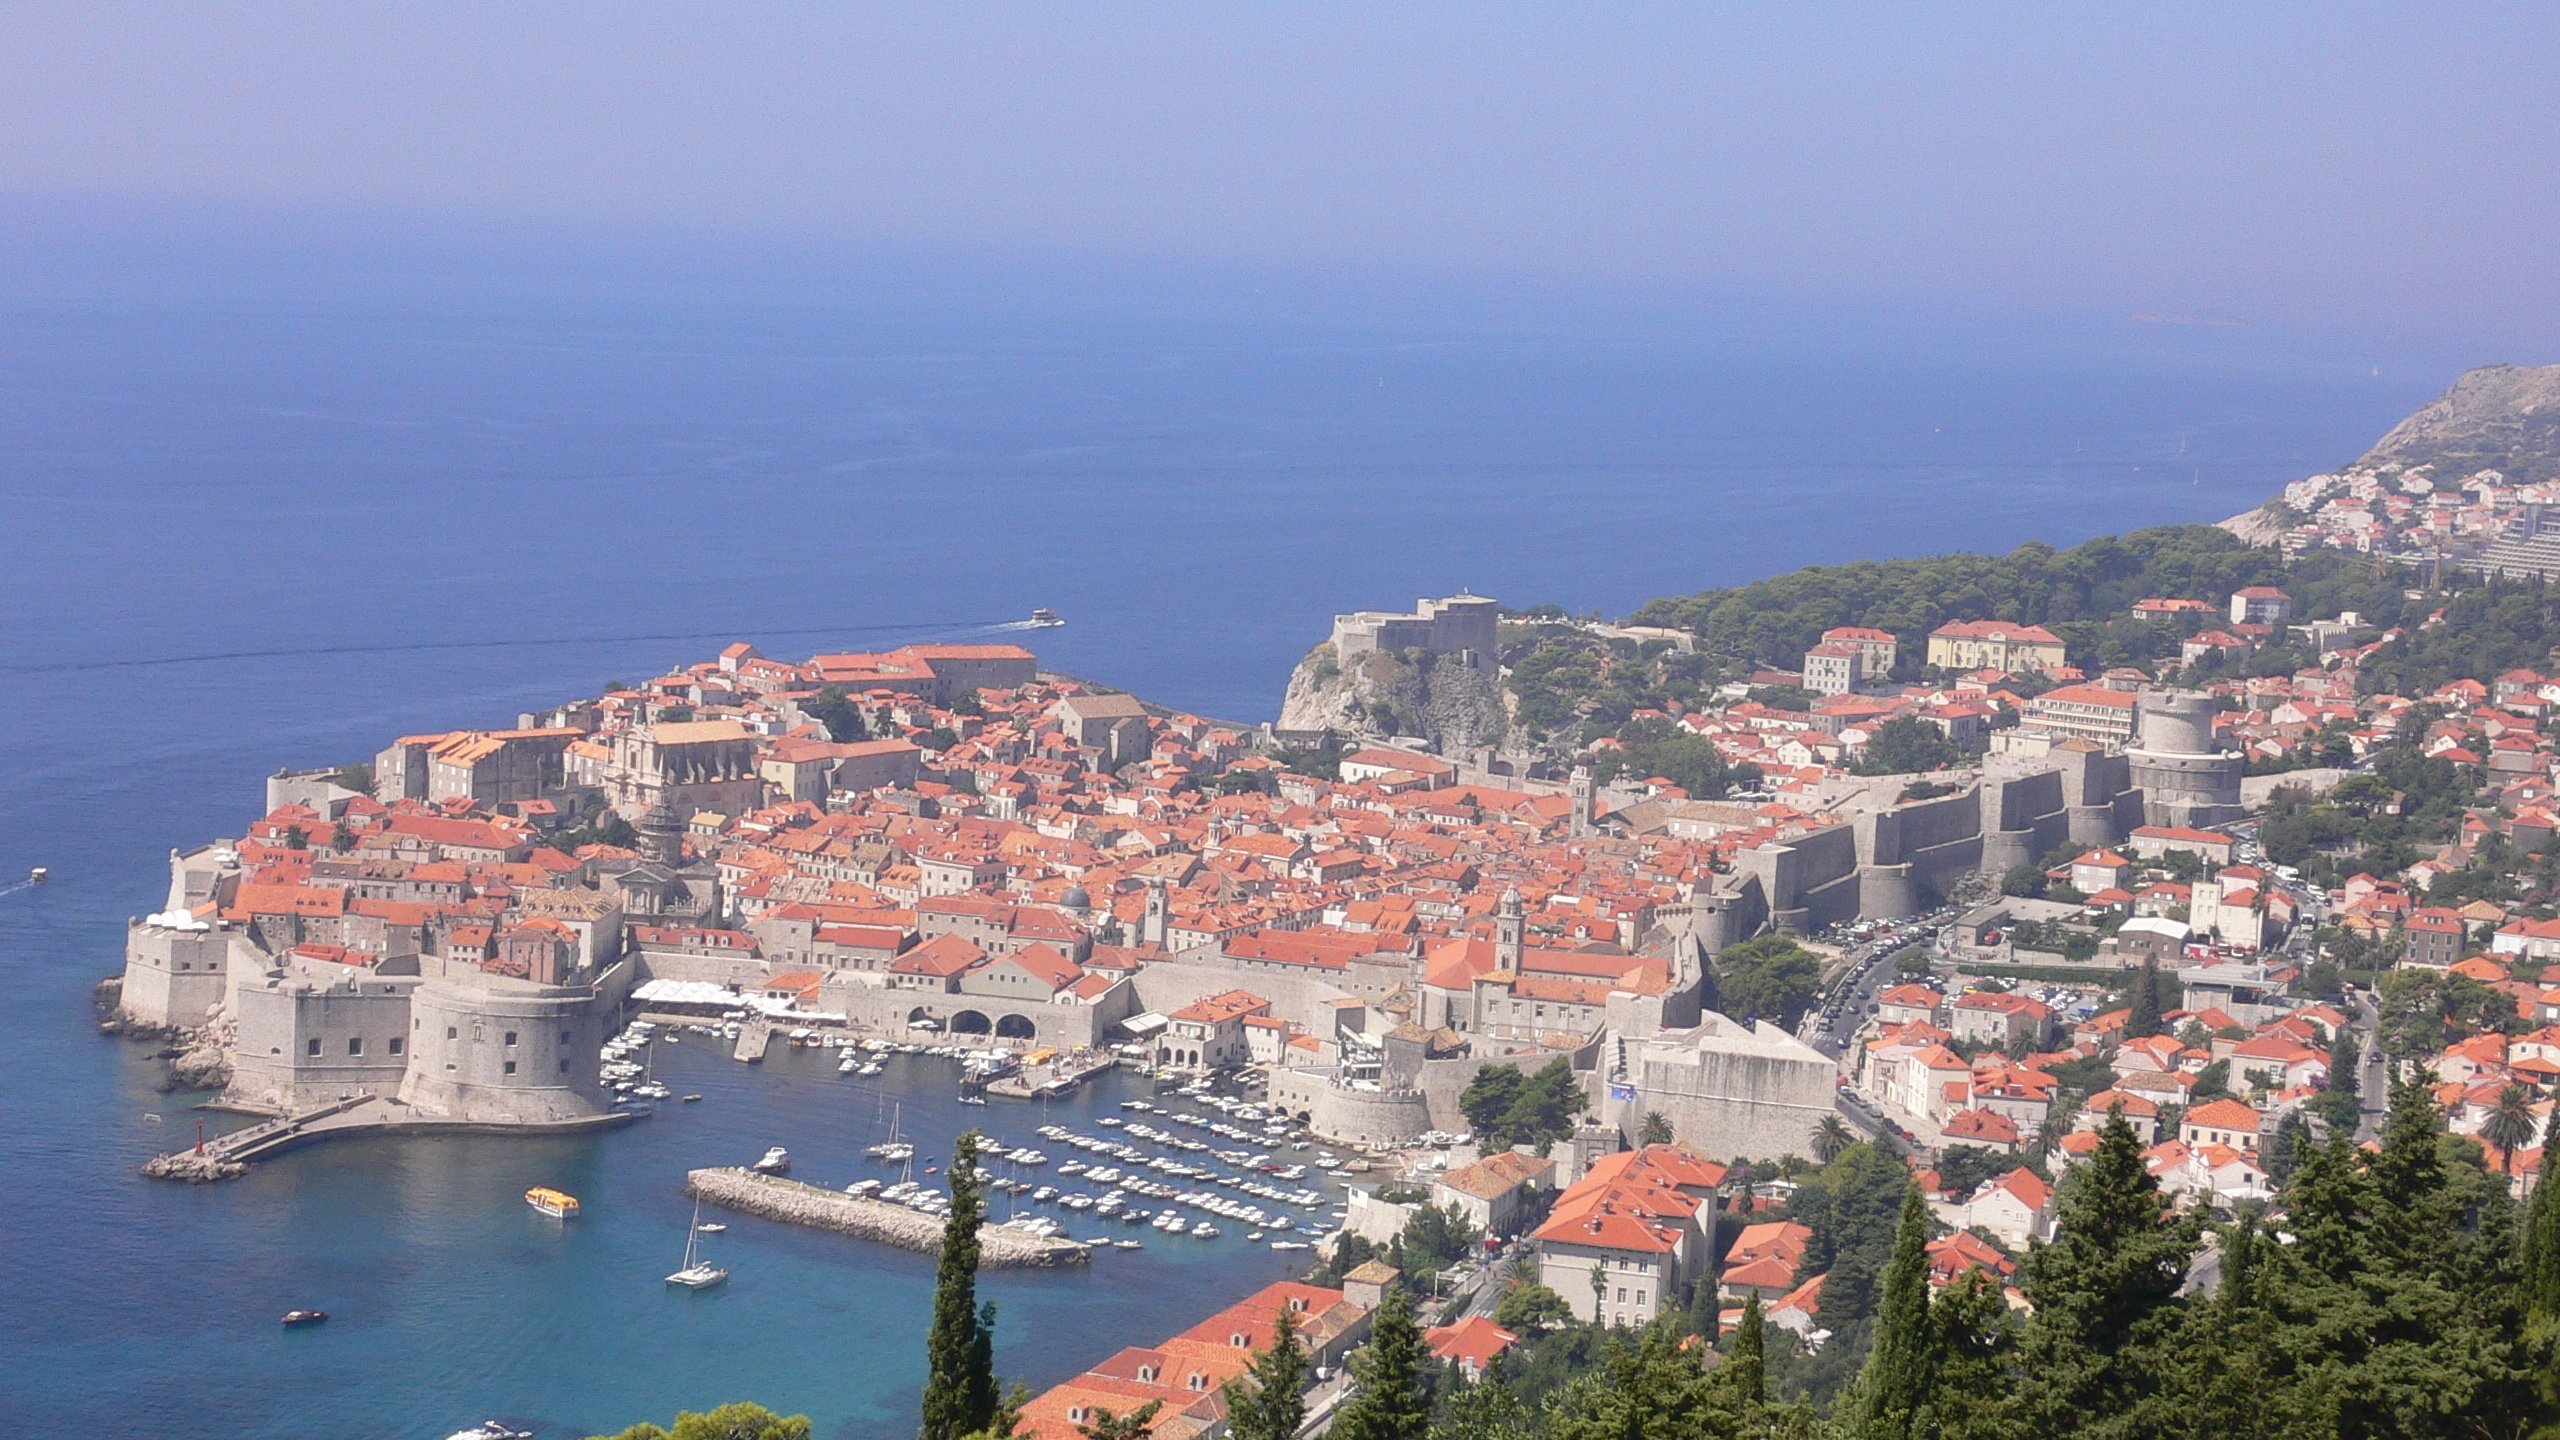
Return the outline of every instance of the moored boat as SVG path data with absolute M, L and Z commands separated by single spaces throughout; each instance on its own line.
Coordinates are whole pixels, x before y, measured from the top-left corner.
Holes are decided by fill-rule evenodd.
M 757 1173 L 771 1175 L 785 1175 L 790 1168 L 790 1156 L 786 1148 L 778 1145 L 769 1148 L 765 1155 L 751 1167 Z
M 322 1309 L 294 1309 L 286 1312 L 282 1318 L 282 1324 L 287 1327 L 299 1327 L 317 1324 L 328 1320 L 330 1313 Z
M 681 1269 L 665 1277 L 667 1284 L 697 1290 L 718 1286 L 728 1278 L 728 1269 L 711 1264 L 701 1253 L 699 1244 L 702 1230 L 697 1200 L 690 1223 Z

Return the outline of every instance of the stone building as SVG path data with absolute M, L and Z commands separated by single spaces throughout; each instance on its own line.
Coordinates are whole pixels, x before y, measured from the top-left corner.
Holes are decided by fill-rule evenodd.
M 1338 660 L 1345 664 L 1362 654 L 1418 649 L 1454 659 L 1467 669 L 1491 669 L 1496 665 L 1499 601 L 1463 594 L 1453 597 L 1420 600 L 1412 612 L 1357 612 L 1335 616 L 1332 641 Z
M 614 737 L 591 778 L 618 812 L 636 822 L 662 804 L 681 817 L 707 810 L 735 816 L 762 804 L 764 781 L 758 770 L 755 737 L 737 720 L 661 722 L 634 727 Z
M 2015 673 L 2034 673 L 2058 668 L 2065 663 L 2065 645 L 2059 637 L 2042 627 L 1997 620 L 1950 622 L 1931 632 L 1928 639 L 1927 664 L 1947 670 L 1991 669 Z

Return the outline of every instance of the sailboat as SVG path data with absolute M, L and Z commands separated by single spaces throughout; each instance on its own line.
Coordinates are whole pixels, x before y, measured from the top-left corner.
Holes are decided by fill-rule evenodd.
M 902 1139 L 900 1132 L 902 1110 L 893 1113 L 890 1128 L 889 1139 L 866 1147 L 865 1153 L 875 1158 L 895 1163 L 904 1163 L 910 1161 L 914 1154 L 915 1145 Z
M 700 1253 L 701 1228 L 698 1199 L 688 1229 L 682 1268 L 666 1277 L 666 1283 L 698 1290 L 720 1285 L 728 1278 L 729 1271 L 725 1268 L 710 1264 Z

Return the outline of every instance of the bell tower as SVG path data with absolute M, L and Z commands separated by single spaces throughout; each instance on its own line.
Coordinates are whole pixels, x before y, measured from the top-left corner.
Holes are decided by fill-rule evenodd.
M 1515 886 L 1507 889 L 1501 900 L 1496 917 L 1497 964 L 1499 968 L 1516 974 L 1521 970 L 1525 956 L 1525 921 L 1522 900 Z

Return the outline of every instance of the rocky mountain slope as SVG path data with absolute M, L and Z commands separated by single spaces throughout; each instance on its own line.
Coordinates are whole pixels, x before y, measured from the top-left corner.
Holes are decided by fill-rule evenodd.
M 2468 370 L 2443 394 L 2402 420 L 2342 473 L 2350 475 L 2429 468 L 2440 477 L 2457 477 L 2489 468 L 2503 472 L 2510 481 L 2532 481 L 2560 475 L 2560 365 L 2522 366 L 2499 364 Z M 2275 499 L 2265 506 L 2221 521 L 2219 526 L 2254 544 L 2271 544 L 2290 522 Z
M 2548 466 L 2560 452 L 2560 365 L 2533 367 L 2494 364 L 2465 372 L 2447 392 L 2403 420 L 2356 462 L 2357 468 L 2428 464 L 2513 470 L 2518 464 Z

